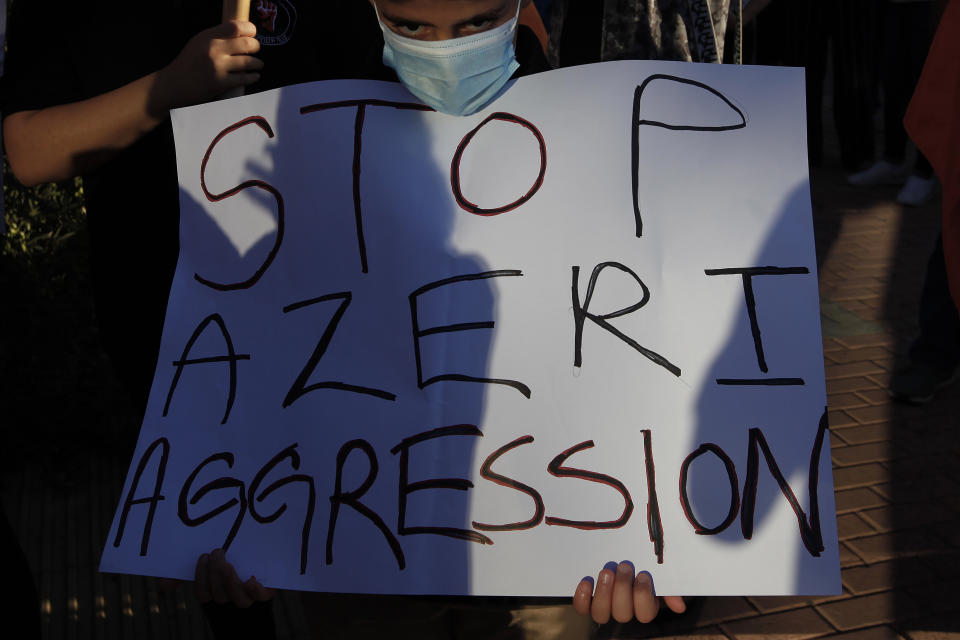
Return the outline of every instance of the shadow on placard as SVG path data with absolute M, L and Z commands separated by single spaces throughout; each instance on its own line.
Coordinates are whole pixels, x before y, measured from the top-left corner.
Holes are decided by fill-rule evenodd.
M 820 520 L 820 496 L 825 489 L 817 485 L 830 461 L 825 406 L 817 408 L 799 433 L 784 433 L 785 425 L 769 421 L 780 412 L 775 407 L 789 406 L 805 389 L 807 381 L 790 365 L 800 354 L 787 347 L 793 337 L 789 329 L 775 322 L 777 315 L 791 312 L 792 296 L 788 295 L 793 285 L 809 290 L 810 283 L 796 281 L 816 279 L 815 264 L 783 264 L 782 244 L 809 206 L 809 193 L 806 181 L 789 193 L 758 254 L 742 257 L 743 264 L 731 265 L 741 273 L 706 273 L 721 278 L 734 278 L 743 295 L 725 343 L 708 372 L 698 400 L 698 425 L 687 466 L 689 471 L 687 519 L 698 532 L 735 546 L 750 545 L 753 533 L 762 530 L 773 510 L 792 509 L 796 522 L 783 543 L 784 553 L 798 553 L 830 562 L 829 555 L 823 557 L 823 538 L 833 538 L 832 532 L 823 532 Z M 793 588 L 799 594 L 811 593 L 823 588 L 823 573 L 797 559 Z M 716 408 L 726 408 L 724 414 L 742 423 L 742 429 L 732 433 L 717 432 Z M 702 467 L 698 478 L 694 466 Z M 806 327 L 811 334 L 819 327 Z M 799 305 L 792 312 L 803 313 Z
M 778 413 L 772 408 L 779 403 L 789 403 L 791 389 L 802 389 L 797 372 L 790 372 L 790 362 L 778 361 L 776 355 L 783 356 L 782 341 L 790 339 L 788 331 L 774 325 L 771 306 L 783 301 L 769 295 L 775 289 L 790 291 L 792 278 L 816 278 L 815 264 L 783 264 L 782 243 L 788 228 L 796 227 L 797 213 L 808 209 L 809 193 L 805 182 L 788 194 L 762 248 L 755 256 L 743 256 L 736 265 L 704 265 L 706 271 L 775 267 L 783 272 L 770 271 L 717 273 L 704 275 L 719 280 L 712 285 L 729 289 L 740 298 L 723 346 L 710 367 L 696 401 L 696 429 L 688 446 L 687 473 L 681 468 L 681 489 L 661 490 L 660 500 L 680 499 L 691 529 L 735 547 L 752 544 L 745 536 L 743 522 L 752 522 L 752 531 L 761 531 L 775 510 L 790 509 L 775 475 L 796 497 L 808 530 L 802 533 L 796 524 L 782 543 L 785 555 L 797 555 L 794 587 L 799 593 L 817 583 L 818 575 L 801 571 L 803 554 L 821 555 L 817 543 L 821 528 L 812 524 L 807 482 L 811 456 L 820 462 L 816 466 L 818 479 L 829 466 L 829 437 L 823 431 L 823 451 L 818 455 L 814 447 L 821 427 L 819 410 L 801 435 L 784 438 L 781 425 L 757 419 Z M 637 638 L 679 633 L 723 620 L 726 597 L 711 596 L 688 598 L 688 613 L 678 615 L 663 611 L 653 624 L 609 624 L 601 628 L 601 637 Z M 766 371 L 761 371 L 743 282 L 749 281 L 754 297 Z M 742 429 L 719 430 L 718 411 L 724 415 L 724 422 L 742 421 Z M 748 494 L 756 499 L 751 500 L 752 515 L 743 513 Z M 757 380 L 776 378 L 780 384 L 756 384 Z M 803 453 L 798 455 L 793 446 L 803 446 Z M 828 531 L 822 534 L 828 539 L 834 536 Z M 813 554 L 804 547 L 809 543 Z
M 808 181 L 800 180 L 779 206 L 756 254 L 731 258 L 734 264 L 705 264 L 703 272 L 711 287 L 723 287 L 741 298 L 720 352 L 707 372 L 697 400 L 697 424 L 690 452 L 680 469 L 680 501 L 689 524 L 698 535 L 711 536 L 730 545 L 749 545 L 755 531 L 761 530 L 778 500 L 786 500 L 797 518 L 800 547 L 792 540 L 783 540 L 784 552 L 799 547 L 817 559 L 824 550 L 817 487 L 825 459 L 829 464 L 825 399 L 802 434 L 785 431 L 786 425 L 769 423 L 782 415 L 783 408 L 800 403 L 809 412 L 803 371 L 791 371 L 791 362 L 802 362 L 810 350 L 819 351 L 820 341 L 815 339 L 817 326 L 807 326 L 793 334 L 790 326 L 774 322 L 781 315 L 801 317 L 812 310 L 803 306 L 814 299 L 789 294 L 794 283 L 799 291 L 810 292 L 816 285 L 816 265 L 782 263 L 795 238 L 812 228 L 806 217 L 811 205 Z M 748 127 L 748 117 L 735 101 L 710 87 L 689 79 L 651 76 L 638 87 L 634 104 L 635 136 L 643 125 L 698 132 L 707 136 Z M 681 83 L 696 88 L 686 101 L 685 119 L 656 103 L 657 93 L 648 99 L 644 89 L 662 84 L 661 92 Z M 822 571 L 798 561 L 792 589 L 799 593 L 812 593 L 824 588 Z M 800 471 L 807 481 L 798 484 L 802 492 L 790 486 Z M 638 199 L 636 148 L 635 140 L 633 178 Z M 650 83 L 654 80 L 668 79 L 675 82 Z
M 444 407 L 444 423 L 435 423 L 437 412 L 426 402 L 415 403 L 417 413 L 405 424 L 357 424 L 351 443 L 337 441 L 320 451 L 301 450 L 302 474 L 318 467 L 329 467 L 313 474 L 316 492 L 308 572 L 324 572 L 323 549 L 328 541 L 334 486 L 324 486 L 340 454 L 344 471 L 342 492 L 357 491 L 361 505 L 363 483 L 392 486 L 393 500 L 379 523 L 349 503 L 338 504 L 334 546 L 335 562 L 368 574 L 369 588 L 377 590 L 381 571 L 395 571 L 403 554 L 403 563 L 434 562 L 430 557 L 409 555 L 413 548 L 424 554 L 417 538 L 431 538 L 449 560 L 451 545 L 461 545 L 462 557 L 436 569 L 444 573 L 443 588 L 467 593 L 471 585 L 468 548 L 486 535 L 471 528 L 469 491 L 456 481 L 407 493 L 406 533 L 399 533 L 397 490 L 403 457 L 410 456 L 409 483 L 470 477 L 489 384 L 470 380 L 439 380 L 418 390 L 418 366 L 413 352 L 419 347 L 423 359 L 421 380 L 449 374 L 486 379 L 490 327 L 456 328 L 462 322 L 490 323 L 497 317 L 495 286 L 489 276 L 424 289 L 417 299 L 421 335 L 411 343 L 411 309 L 380 309 L 384 331 L 362 346 L 339 343 L 334 330 L 324 352 L 341 358 L 355 348 L 358 358 L 369 352 L 403 354 L 409 360 L 397 368 L 411 376 L 407 387 L 424 396 L 446 387 L 457 403 Z M 309 211 L 293 209 L 294 198 L 285 198 L 284 238 L 278 243 L 276 229 L 240 249 L 205 211 L 228 205 L 229 200 L 200 204 L 181 191 L 184 216 L 190 215 L 194 231 L 236 260 L 225 270 L 218 266 L 219 281 L 242 281 L 274 253 L 278 264 L 287 246 L 304 247 L 290 239 L 324 231 L 322 225 L 303 226 L 307 218 L 349 219 L 328 242 L 349 242 L 366 255 L 367 271 L 360 281 L 400 282 L 405 262 L 434 265 L 432 281 L 491 272 L 477 256 L 460 254 L 448 242 L 452 221 L 447 205 L 450 186 L 449 167 L 432 166 L 431 136 L 422 123 L 433 114 L 406 108 L 353 105 L 319 109 L 288 102 L 296 92 L 285 93 L 278 113 L 300 112 L 299 119 L 329 120 L 330 136 L 349 143 L 330 150 L 356 182 L 331 186 L 357 194 L 336 201 L 359 203 L 359 210 L 333 210 L 331 197 L 297 198 L 297 203 L 312 203 Z M 303 619 L 292 621 L 294 637 L 307 632 L 324 637 L 386 633 L 402 638 L 406 632 L 424 637 L 452 638 L 466 626 L 501 634 L 511 625 L 510 611 L 491 598 L 488 607 L 450 597 L 302 593 Z M 323 403 L 325 398 L 355 396 L 348 402 L 382 404 L 384 398 L 331 387 L 310 389 L 310 385 L 336 377 L 321 356 L 304 382 L 308 391 L 296 399 L 296 405 Z M 247 161 L 244 180 L 271 185 L 271 168 L 283 163 L 284 154 L 299 154 L 303 141 L 287 143 L 281 130 L 269 148 L 272 157 Z M 301 486 L 280 488 L 258 508 L 268 514 L 290 499 L 284 518 L 303 518 Z M 276 220 L 277 199 L 270 189 L 247 182 L 242 194 L 230 197 L 249 198 Z M 340 307 L 344 327 L 353 314 L 377 309 L 362 284 L 352 293 L 352 304 Z M 293 305 L 340 292 L 318 277 L 284 305 Z M 332 324 L 338 306 L 327 301 L 313 311 L 318 339 Z M 356 443 L 367 440 L 365 432 L 381 434 L 369 441 L 411 442 L 406 451 Z M 395 124 L 387 152 L 370 137 L 383 132 L 384 118 Z M 381 549 L 368 556 L 351 538 L 357 536 L 369 539 L 371 532 Z M 292 471 L 287 461 L 266 476 L 263 487 Z M 224 514 L 202 526 L 227 528 L 232 517 Z M 269 449 L 279 451 L 297 438 L 286 433 Z M 324 187 L 322 175 L 306 178 L 304 188 Z M 442 514 L 429 521 L 431 499 L 442 505 Z M 360 125 L 363 145 L 343 133 Z M 401 319 L 406 325 L 396 332 L 387 327 L 387 318 Z M 212 296 L 242 296 L 245 290 L 211 291 Z M 199 340 L 191 358 L 210 357 Z M 390 566 L 371 564 L 373 558 L 391 557 Z M 380 193 L 403 197 L 376 197 L 370 187 L 375 182 Z M 261 526 L 248 517 L 239 528 Z M 414 443 L 409 440 L 433 430 L 433 434 Z M 373 478 L 371 454 L 380 468 Z M 348 170 L 359 157 L 358 172 Z M 360 270 L 360 262 L 343 266 Z M 414 586 L 429 592 L 430 584 Z M 403 348 L 390 343 L 404 339 Z M 290 364 L 299 371 L 303 361 Z
M 697 401 L 697 428 L 689 445 L 684 490 L 670 496 L 680 500 L 692 529 L 730 545 L 750 545 L 753 532 L 762 530 L 774 512 L 794 509 L 797 523 L 791 531 L 794 537 L 783 542 L 784 553 L 797 554 L 793 589 L 799 593 L 823 587 L 820 573 L 809 564 L 810 557 L 821 557 L 822 537 L 834 538 L 832 531 L 824 534 L 811 503 L 822 502 L 808 493 L 809 478 L 821 479 L 830 463 L 825 407 L 819 407 L 802 434 L 784 434 L 783 427 L 764 419 L 777 413 L 772 407 L 791 401 L 791 390 L 805 388 L 800 372 L 790 371 L 790 361 L 800 355 L 790 348 L 791 337 L 787 331 L 771 323 L 772 311 L 791 303 L 790 296 L 768 294 L 790 290 L 791 281 L 800 278 L 815 279 L 823 253 L 815 264 L 783 264 L 783 249 L 793 229 L 803 229 L 802 218 L 811 203 L 808 185 L 805 181 L 785 196 L 764 244 L 755 255 L 742 257 L 736 264 L 705 265 L 704 277 L 716 280 L 712 286 L 729 288 L 740 299 L 723 346 L 707 373 Z M 682 631 L 723 620 L 724 597 L 692 598 L 687 615 L 662 614 L 654 624 L 604 625 L 601 637 L 646 637 Z M 728 130 L 749 126 L 746 117 L 735 104 L 703 84 L 700 88 L 720 98 L 696 117 L 704 121 L 678 122 L 671 112 L 661 109 L 662 118 L 640 115 L 639 124 L 706 132 Z M 829 229 L 816 229 L 819 245 L 828 251 L 839 232 L 839 223 Z M 742 429 L 720 433 L 717 412 L 743 422 Z M 824 487 L 816 487 L 815 496 L 822 498 Z M 810 282 L 803 282 L 804 291 L 809 291 Z M 635 119 L 641 110 L 635 104 Z

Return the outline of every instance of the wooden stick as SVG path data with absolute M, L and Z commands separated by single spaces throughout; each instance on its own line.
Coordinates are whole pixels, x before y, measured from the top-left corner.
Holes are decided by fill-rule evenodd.
M 222 19 L 224 23 L 230 20 L 249 20 L 250 8 L 250 0 L 224 0 L 223 5 L 223 10 Z
M 225 22 L 232 20 L 249 20 L 250 10 L 250 0 L 223 0 L 222 21 Z M 244 93 L 244 87 L 238 87 L 228 91 L 222 95 L 223 99 L 242 96 Z

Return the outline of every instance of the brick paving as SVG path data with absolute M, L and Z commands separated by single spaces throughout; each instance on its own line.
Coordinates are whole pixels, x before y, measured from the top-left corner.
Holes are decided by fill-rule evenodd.
M 893 203 L 894 189 L 859 191 L 847 187 L 838 168 L 829 167 L 813 172 L 812 191 L 821 283 L 823 339 L 844 591 L 838 598 L 725 597 L 704 599 L 698 615 L 665 620 L 652 627 L 613 630 L 618 637 L 649 636 L 739 640 L 753 638 L 777 639 L 840 638 L 847 640 L 960 640 L 960 395 L 957 387 L 943 391 L 927 406 L 891 404 L 885 389 L 891 372 L 900 366 L 916 327 L 916 309 L 926 261 L 938 229 L 938 204 L 906 211 Z M 159 592 L 153 579 L 99 574 L 95 568 L 125 470 L 121 451 L 103 451 L 68 473 L 50 474 L 41 461 L 3 474 L 4 504 L 32 566 L 41 597 L 44 638 L 210 638 L 197 607 L 188 596 Z M 276 605 L 280 638 L 304 638 L 298 599 L 282 594 Z
M 844 596 L 836 601 L 805 606 L 828 624 L 831 632 L 847 632 L 842 637 L 932 639 L 960 638 L 960 589 L 956 530 L 960 517 L 957 507 L 960 398 L 956 387 L 945 390 L 925 407 L 891 403 L 885 390 L 891 372 L 901 365 L 916 328 L 916 309 L 926 261 L 938 229 L 938 203 L 917 210 L 898 207 L 893 201 L 894 189 L 859 191 L 847 188 L 838 170 L 815 171 L 812 186 L 817 231 L 825 358 L 839 532 L 842 546 Z

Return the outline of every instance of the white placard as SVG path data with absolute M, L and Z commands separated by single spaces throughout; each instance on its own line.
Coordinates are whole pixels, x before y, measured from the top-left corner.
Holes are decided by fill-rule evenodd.
M 252 574 L 269 586 L 309 590 L 381 593 L 563 596 L 608 561 L 627 559 L 653 574 L 660 594 L 829 594 L 840 589 L 806 152 L 802 70 L 651 62 L 615 62 L 549 72 L 520 79 L 488 110 L 462 119 L 425 110 L 398 84 L 361 81 L 313 83 L 174 112 L 181 191 L 181 249 L 149 406 L 102 561 L 102 570 L 190 578 L 199 554 L 224 546 L 242 577 Z

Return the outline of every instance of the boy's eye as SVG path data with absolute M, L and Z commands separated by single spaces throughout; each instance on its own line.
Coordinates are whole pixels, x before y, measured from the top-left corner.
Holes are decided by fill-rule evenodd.
M 478 32 L 487 30 L 493 25 L 493 20 L 489 19 L 479 19 L 469 23 L 467 26 L 470 31 Z
M 395 25 L 397 32 L 401 35 L 409 37 L 417 37 L 423 35 L 425 31 L 424 25 L 416 23 L 396 23 Z

